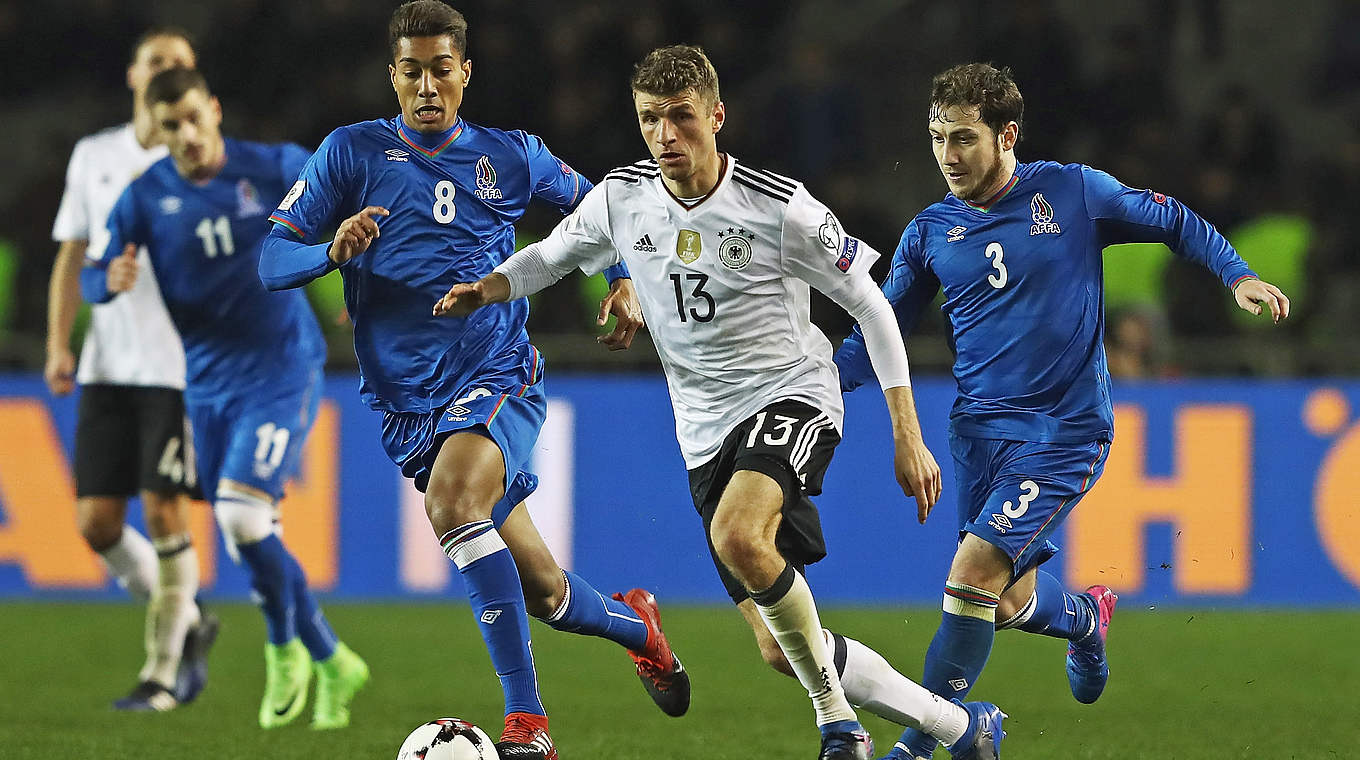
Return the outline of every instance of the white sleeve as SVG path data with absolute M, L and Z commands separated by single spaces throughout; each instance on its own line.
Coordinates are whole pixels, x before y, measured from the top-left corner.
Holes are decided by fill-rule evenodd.
M 622 261 L 609 236 L 609 210 L 605 184 L 592 188 L 575 211 L 560 222 L 546 238 L 521 250 L 496 267 L 495 271 L 506 277 L 510 284 L 512 300 L 537 292 L 566 276 L 575 267 L 590 275 Z
M 71 154 L 66 174 L 65 188 L 53 226 L 52 236 L 54 241 L 61 242 L 90 239 L 90 223 L 86 199 L 85 154 L 86 142 L 83 140 L 77 143 Z
M 845 234 L 835 216 L 800 184 L 791 199 L 783 223 L 781 250 L 785 270 L 829 297 L 848 312 L 860 325 L 870 359 L 882 388 L 910 387 L 909 366 L 904 343 L 891 305 L 871 276 L 870 269 L 880 256 L 870 245 Z

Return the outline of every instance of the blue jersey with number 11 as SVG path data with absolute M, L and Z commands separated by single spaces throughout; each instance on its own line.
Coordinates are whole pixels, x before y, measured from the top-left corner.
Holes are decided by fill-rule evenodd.
M 270 288 L 294 287 L 332 268 L 323 245 L 299 246 L 299 240 L 309 244 L 367 206 L 385 206 L 391 216 L 376 218 L 380 233 L 367 250 L 340 267 L 361 375 L 361 396 L 373 408 L 401 412 L 426 412 L 447 405 L 486 359 L 498 356 L 528 340 L 524 327 L 529 307 L 525 299 L 481 309 L 468 318 L 432 317 L 432 306 L 456 282 L 472 282 L 488 274 L 515 251 L 515 224 L 535 196 L 568 213 L 593 185 L 551 154 L 539 138 L 521 131 L 502 131 L 458 120 L 450 130 L 434 135 L 415 132 L 400 117 L 359 123 L 338 129 L 327 137 L 270 219 L 275 223 L 259 274 Z
M 1104 172 L 1083 165 L 1039 162 L 1019 164 L 1009 184 L 985 207 L 950 196 L 922 211 L 906 228 L 883 286 L 905 335 L 940 288 L 945 298 L 941 308 L 951 324 L 958 395 L 951 414 L 951 431 L 972 438 L 1081 444 L 1113 438 L 1113 418 L 1103 340 L 1104 322 L 1102 250 L 1108 245 L 1126 242 L 1163 242 L 1179 255 L 1209 268 L 1229 287 L 1254 274 L 1226 240 L 1210 224 L 1175 199 L 1157 192 L 1129 188 Z M 874 377 L 858 326 L 835 356 L 844 390 L 850 390 Z

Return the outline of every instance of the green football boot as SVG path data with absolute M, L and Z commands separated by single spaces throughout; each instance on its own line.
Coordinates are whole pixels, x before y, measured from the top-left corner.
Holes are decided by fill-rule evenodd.
M 349 705 L 354 696 L 369 681 L 370 671 L 363 659 L 343 643 L 338 643 L 331 658 L 315 663 L 317 686 L 314 715 L 311 727 L 316 730 L 326 730 L 343 728 L 349 725 L 350 719 Z
M 265 693 L 259 710 L 259 721 L 261 728 L 268 729 L 285 725 L 296 719 L 305 707 L 311 674 L 312 661 L 305 647 L 299 639 L 295 638 L 284 645 L 267 644 L 265 649 L 266 671 Z

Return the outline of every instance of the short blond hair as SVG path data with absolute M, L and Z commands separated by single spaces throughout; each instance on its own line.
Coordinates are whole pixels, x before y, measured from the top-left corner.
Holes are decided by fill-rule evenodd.
M 692 89 L 709 104 L 717 103 L 720 99 L 718 78 L 715 68 L 701 47 L 692 45 L 673 45 L 652 50 L 635 66 L 630 82 L 633 91 L 664 97 L 674 96 Z

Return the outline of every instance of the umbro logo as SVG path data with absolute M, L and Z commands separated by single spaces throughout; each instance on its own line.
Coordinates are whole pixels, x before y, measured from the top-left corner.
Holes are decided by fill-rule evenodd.
M 960 226 L 956 226 L 946 232 L 947 237 L 946 238 L 947 242 L 956 242 L 962 240 L 967 229 L 966 227 Z
M 968 688 L 968 681 L 965 679 L 950 679 L 947 684 L 955 691 L 962 691 Z
M 489 625 L 494 623 L 502 613 L 502 610 L 497 609 L 493 610 L 486 610 L 480 617 L 481 622 Z
M 403 150 L 394 148 L 385 151 L 388 160 L 390 161 L 409 162 L 409 154 Z
M 653 243 L 649 234 L 645 234 L 634 244 L 633 249 L 637 251 L 649 253 L 656 253 L 658 249 Z
M 1013 527 L 1011 520 L 1004 513 L 999 513 L 991 516 L 988 521 L 990 526 L 1000 534 L 1004 534 Z

